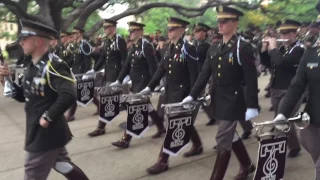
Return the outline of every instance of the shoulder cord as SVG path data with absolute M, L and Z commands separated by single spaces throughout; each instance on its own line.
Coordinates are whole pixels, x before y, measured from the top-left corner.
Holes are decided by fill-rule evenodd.
M 81 40 L 80 46 L 80 50 L 84 53 L 83 54 L 88 56 L 89 55 L 92 53 L 92 48 L 91 44 L 86 41 L 87 40 Z M 85 52 L 83 48 L 83 44 L 86 43 L 89 47 L 89 52 Z
M 240 45 L 241 36 L 239 36 L 237 44 L 237 59 L 240 66 L 242 66 L 240 59 L 240 53 L 239 49 Z
M 57 91 L 52 87 L 50 79 L 50 74 L 52 74 L 56 76 L 60 77 L 66 80 L 70 81 L 74 83 L 76 83 L 76 80 L 74 78 L 70 78 L 62 75 L 55 70 L 51 63 L 52 60 L 49 60 L 46 66 L 43 71 L 42 75 L 44 76 L 45 72 L 46 74 L 48 79 L 48 83 L 51 89 L 55 91 Z M 53 72 L 49 69 L 51 68 L 54 72 Z
M 118 40 L 119 42 L 119 37 L 122 37 L 120 35 L 116 34 L 116 47 L 118 51 L 120 50 L 119 47 Z
M 198 57 L 191 56 L 187 51 L 185 45 L 185 43 L 189 43 L 184 39 L 183 40 L 184 42 L 182 47 L 181 50 L 182 54 L 184 54 L 190 57 L 195 60 L 198 60 Z

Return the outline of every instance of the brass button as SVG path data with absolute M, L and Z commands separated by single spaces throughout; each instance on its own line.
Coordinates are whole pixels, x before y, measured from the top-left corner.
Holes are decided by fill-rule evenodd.
M 219 57 L 220 62 L 222 59 L 222 57 Z
M 184 85 L 180 85 L 180 88 L 184 87 L 182 86 Z
M 132 63 L 131 66 L 132 67 L 133 67 Z
M 221 68 L 221 65 L 219 63 L 218 68 Z
M 169 61 L 173 60 L 171 59 L 170 57 Z
M 213 57 L 214 56 L 211 56 L 211 60 Z
M 171 68 L 171 64 L 169 64 L 169 68 Z
M 218 77 L 220 77 L 220 73 L 218 73 Z
M 134 56 L 134 54 L 131 55 Z
M 171 74 L 171 70 L 169 70 L 169 74 Z

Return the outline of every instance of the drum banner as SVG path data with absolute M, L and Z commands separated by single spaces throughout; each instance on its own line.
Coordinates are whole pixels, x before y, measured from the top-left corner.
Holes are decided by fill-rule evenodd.
M 193 127 L 192 118 L 192 114 L 189 114 L 185 115 L 180 115 L 172 117 L 167 117 L 168 126 L 167 127 L 167 133 L 164 142 L 163 148 L 163 152 L 164 152 L 172 156 L 177 156 L 182 150 L 188 146 L 190 140 L 191 128 Z
M 281 138 L 276 138 L 261 140 L 259 143 L 258 159 L 256 171 L 254 178 L 254 180 L 279 180 L 283 179 L 285 168 L 286 155 L 287 147 L 287 137 L 279 137 Z
M 149 129 L 148 117 L 149 113 L 149 102 L 146 102 L 142 103 L 138 103 L 132 104 L 128 103 L 127 106 L 127 130 L 126 133 L 134 137 L 141 138 L 145 132 Z
M 84 80 L 78 79 L 77 82 L 77 104 L 81 106 L 85 107 L 92 102 L 94 95 L 94 79 L 92 78 L 93 79 L 88 79 Z
M 118 92 L 118 93 L 106 95 L 100 94 L 99 111 L 99 120 L 100 120 L 106 123 L 111 123 L 114 118 L 119 114 L 120 108 L 120 92 Z

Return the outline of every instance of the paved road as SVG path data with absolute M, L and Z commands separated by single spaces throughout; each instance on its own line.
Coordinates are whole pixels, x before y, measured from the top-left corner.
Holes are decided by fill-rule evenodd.
M 94 138 L 88 138 L 87 133 L 93 130 L 97 124 L 97 117 L 91 116 L 94 111 L 94 105 L 84 108 L 79 108 L 76 121 L 69 123 L 74 136 L 73 140 L 67 147 L 74 162 L 84 170 L 91 180 L 158 180 L 162 179 L 173 180 L 205 180 L 209 179 L 216 156 L 216 152 L 212 148 L 215 144 L 215 135 L 217 130 L 217 126 L 205 127 L 208 119 L 204 113 L 200 112 L 195 125 L 202 139 L 204 146 L 204 153 L 200 156 L 186 159 L 181 156 L 170 159 L 170 170 L 164 173 L 156 176 L 151 176 L 146 173 L 145 169 L 152 165 L 157 159 L 163 139 L 152 140 L 151 135 L 156 131 L 155 126 L 151 128 L 144 138 L 133 140 L 129 149 L 120 150 L 112 146 L 110 143 L 121 138 L 123 131 L 118 128 L 118 125 L 126 119 L 126 113 L 121 113 L 116 119 L 113 124 L 109 125 L 106 135 Z M 23 105 L 12 100 L 0 97 L 0 155 L 0 180 L 23 180 L 23 166 L 25 151 L 24 153 L 23 148 L 25 129 L 25 117 Z M 285 179 L 298 180 L 310 180 L 314 179 L 314 173 L 312 160 L 306 152 L 302 151 L 301 155 L 294 159 L 287 159 L 286 172 Z M 267 110 L 270 106 L 270 99 L 263 98 L 264 90 L 260 94 L 260 104 L 262 108 L 261 114 L 254 120 L 255 122 L 271 120 L 273 115 Z M 248 140 L 244 141 L 253 160 L 256 161 L 256 156 L 258 148 L 257 140 L 252 137 Z M 233 155 L 226 176 L 226 180 L 231 179 L 238 171 L 238 163 Z M 64 180 L 62 176 L 53 171 L 50 175 L 49 180 Z M 262 90 L 268 82 L 268 76 L 259 78 L 259 85 Z M 153 96 L 153 103 L 156 103 L 157 98 Z M 238 132 L 242 133 L 241 127 Z

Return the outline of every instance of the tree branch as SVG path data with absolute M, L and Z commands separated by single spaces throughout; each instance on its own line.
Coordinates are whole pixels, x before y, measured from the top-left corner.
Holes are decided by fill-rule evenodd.
M 78 22 L 76 26 L 80 28 L 84 28 L 86 22 L 90 15 L 98 9 L 100 8 L 110 0 L 96 0 L 96 1 L 92 3 L 84 9 L 80 16 L 79 15 L 79 19 Z
M 9 0 L 0 0 L 0 2 L 2 2 L 11 12 L 17 16 L 17 18 L 22 19 L 20 18 L 31 19 L 35 19 L 35 17 L 31 15 L 27 14 L 27 13 L 24 7 L 19 4 L 19 3 Z
M 61 29 L 63 30 L 67 30 L 70 25 L 79 17 L 84 9 L 96 0 L 87 0 L 85 1 L 76 9 L 71 12 L 67 18 L 62 21 Z

